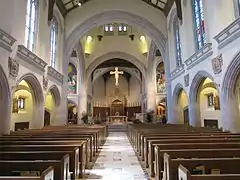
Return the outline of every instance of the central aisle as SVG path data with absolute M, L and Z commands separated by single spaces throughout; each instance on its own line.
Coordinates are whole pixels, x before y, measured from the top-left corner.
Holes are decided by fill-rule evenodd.
M 91 180 L 95 179 L 114 180 L 146 180 L 148 179 L 143 170 L 141 167 L 133 149 L 128 139 L 126 134 L 123 132 L 110 132 L 105 144 L 104 144 L 95 164 L 92 170 L 88 170 L 90 175 L 87 179 Z

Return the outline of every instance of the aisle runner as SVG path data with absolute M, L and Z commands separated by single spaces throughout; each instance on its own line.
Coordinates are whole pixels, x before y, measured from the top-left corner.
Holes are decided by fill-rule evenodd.
M 110 132 L 106 142 L 103 147 L 97 160 L 92 170 L 90 170 L 88 179 L 91 180 L 95 179 L 112 180 L 146 180 L 148 179 L 141 167 L 136 156 L 134 151 L 125 133 L 121 132 Z

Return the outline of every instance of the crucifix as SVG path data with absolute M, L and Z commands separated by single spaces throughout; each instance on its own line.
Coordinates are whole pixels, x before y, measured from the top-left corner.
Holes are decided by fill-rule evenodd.
M 113 75 L 114 73 L 115 77 L 115 86 L 119 86 L 119 80 L 118 82 L 119 78 L 119 74 L 124 74 L 124 72 L 122 71 L 118 71 L 118 67 L 115 67 L 115 71 L 110 71 L 110 75 Z

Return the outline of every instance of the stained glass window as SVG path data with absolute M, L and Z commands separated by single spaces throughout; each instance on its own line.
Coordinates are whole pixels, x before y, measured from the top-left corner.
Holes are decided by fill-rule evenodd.
M 179 23 L 177 19 L 176 19 L 174 23 L 174 34 L 175 40 L 176 56 L 176 63 L 177 67 L 181 66 L 182 64 L 181 48 L 180 33 L 179 27 Z
M 196 38 L 197 48 L 200 49 L 205 45 L 207 41 L 205 29 L 204 13 L 203 8 L 203 0 L 193 0 L 194 19 L 195 23 L 195 34 Z
M 50 61 L 50 65 L 54 68 L 55 68 L 57 55 L 57 50 L 58 34 L 58 23 L 56 19 L 57 18 L 53 18 L 51 24 L 51 48 Z
M 37 16 L 37 0 L 27 0 L 27 6 L 26 17 L 25 34 L 25 46 L 31 51 L 33 51 L 35 47 L 36 38 Z
M 104 31 L 107 32 L 113 32 L 114 29 L 112 24 L 108 24 L 104 26 Z
M 121 24 L 119 24 L 118 29 L 119 32 L 127 32 L 127 25 Z

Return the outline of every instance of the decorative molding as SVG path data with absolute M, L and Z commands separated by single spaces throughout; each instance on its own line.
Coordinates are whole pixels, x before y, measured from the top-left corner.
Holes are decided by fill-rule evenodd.
M 43 72 L 45 72 L 45 68 L 47 64 L 47 63 L 32 52 L 24 46 L 22 45 L 18 45 L 18 48 L 17 53 L 18 57 L 30 64 L 32 65 Z
M 212 48 L 212 44 L 210 43 L 208 43 L 198 51 L 185 61 L 185 63 L 187 67 L 188 70 L 195 66 L 196 65 L 203 61 L 209 57 L 213 54 Z
M 214 74 L 220 74 L 222 71 L 223 61 L 222 54 L 220 54 L 220 55 L 212 59 L 212 66 Z
M 240 37 L 240 18 L 237 18 L 236 20 L 224 29 L 217 35 L 213 38 L 217 41 L 218 45 L 219 50 L 220 49 L 224 47 L 235 40 L 239 37 Z
M 48 68 L 47 75 L 53 78 L 60 83 L 63 84 L 63 80 L 64 76 L 52 67 L 50 66 L 48 66 Z
M 12 47 L 13 45 L 16 41 L 16 39 L 11 36 L 2 29 L 0 27 L 0 46 L 4 48 L 5 49 L 10 52 L 12 51 Z
M 184 77 L 184 82 L 186 88 L 187 86 L 188 88 L 190 79 L 189 75 L 190 74 L 186 74 Z
M 8 66 L 9 72 L 9 76 L 15 79 L 18 75 L 19 70 L 19 66 L 18 62 L 14 59 L 10 57 L 8 59 Z
M 179 66 L 174 70 L 170 73 L 170 76 L 171 80 L 172 80 L 181 75 L 185 72 L 183 63 L 181 66 Z
M 45 76 L 43 76 L 43 89 L 46 90 L 47 90 L 49 81 L 47 77 Z

